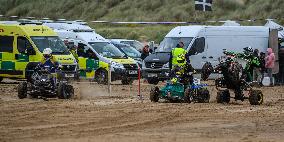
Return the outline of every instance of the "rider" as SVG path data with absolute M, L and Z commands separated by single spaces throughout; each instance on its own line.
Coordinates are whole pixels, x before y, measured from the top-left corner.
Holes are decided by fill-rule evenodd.
M 252 82 L 253 80 L 253 74 L 254 68 L 259 68 L 260 66 L 260 62 L 259 57 L 254 54 L 253 55 L 254 51 L 250 46 L 245 48 L 244 47 L 244 52 L 243 54 L 239 54 L 239 57 L 244 59 L 248 61 L 248 62 L 245 67 L 244 72 L 246 75 L 246 81 L 248 82 Z
M 40 64 L 40 67 L 43 67 L 48 68 L 51 73 L 55 73 L 55 69 L 59 66 L 58 62 L 56 62 L 54 57 L 52 55 L 52 50 L 49 48 L 47 48 L 43 50 L 43 58 Z

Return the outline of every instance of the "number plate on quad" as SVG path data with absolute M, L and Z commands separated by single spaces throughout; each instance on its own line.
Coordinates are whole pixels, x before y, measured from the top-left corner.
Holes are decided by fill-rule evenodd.
M 149 72 L 148 77 L 158 77 L 158 75 L 154 73 L 150 73 Z
M 138 74 L 138 71 L 134 70 L 130 71 L 129 72 L 130 75 L 137 74 Z

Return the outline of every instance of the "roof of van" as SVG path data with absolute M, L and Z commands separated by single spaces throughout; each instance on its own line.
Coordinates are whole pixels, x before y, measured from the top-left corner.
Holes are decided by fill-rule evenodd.
M 221 30 L 223 34 L 230 34 L 235 35 L 238 33 L 246 31 L 247 32 L 257 32 L 257 34 L 259 34 L 268 35 L 269 31 L 269 28 L 262 26 L 199 26 L 193 25 L 195 26 L 180 26 L 176 27 L 169 32 L 166 36 L 167 37 L 196 37 L 202 30 L 206 30 L 207 31 L 206 33 L 216 34 L 216 32 L 222 33 L 220 32 Z
M 68 30 L 83 30 L 90 31 L 94 31 L 93 29 L 86 25 L 84 25 L 77 23 L 59 23 L 53 22 L 55 23 L 45 23 L 43 24 L 53 29 Z
M 5 31 L 5 30 L 10 31 L 16 34 L 19 33 L 21 34 L 21 31 L 18 30 L 20 29 L 26 34 L 30 36 L 57 36 L 57 35 L 53 30 L 46 26 L 42 25 L 33 25 L 27 24 L 29 25 L 10 24 L 2 24 L 0 23 L 1 28 Z

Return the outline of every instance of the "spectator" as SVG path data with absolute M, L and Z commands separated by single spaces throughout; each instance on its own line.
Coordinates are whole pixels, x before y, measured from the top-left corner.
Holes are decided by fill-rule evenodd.
M 142 51 L 141 58 L 143 61 L 148 55 L 149 57 L 150 52 L 149 54 L 149 45 L 145 45 Z
M 274 85 L 273 84 L 272 69 L 274 68 L 275 58 L 275 56 L 272 49 L 270 48 L 268 48 L 267 51 L 268 54 L 267 55 L 265 58 L 265 67 L 267 71 L 268 76 L 270 79 L 270 85 Z
M 266 53 L 262 52 L 260 54 L 259 60 L 260 58 L 260 65 L 261 79 L 261 84 L 264 76 L 264 73 L 266 73 L 265 62 L 265 54 Z
M 262 79 L 261 74 L 261 70 L 260 72 L 261 68 L 260 65 L 258 66 L 254 66 L 253 69 L 253 81 L 261 82 L 261 77 Z M 260 62 L 259 50 L 257 49 L 255 49 L 253 53 L 253 57 Z

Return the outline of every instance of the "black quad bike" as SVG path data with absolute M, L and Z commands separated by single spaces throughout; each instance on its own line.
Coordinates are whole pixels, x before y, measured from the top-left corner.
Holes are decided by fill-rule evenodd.
M 74 95 L 74 90 L 73 86 L 68 83 L 69 82 L 67 78 L 65 78 L 65 74 L 59 69 L 55 69 L 55 73 L 51 73 L 51 70 L 47 67 L 42 67 L 39 65 L 35 68 L 34 72 L 31 77 L 28 81 L 22 82 L 18 85 L 18 97 L 21 99 L 27 98 L 28 95 L 33 98 L 40 98 L 38 97 L 47 98 L 53 98 L 57 97 L 61 99 L 69 99 L 73 97 Z
M 206 63 L 203 68 L 203 77 L 201 78 L 206 79 L 213 72 L 219 73 L 223 76 L 215 80 L 216 89 L 218 90 L 216 100 L 217 98 L 217 103 L 229 103 L 231 98 L 238 100 L 245 101 L 243 100 L 248 99 L 251 105 L 259 105 L 263 103 L 263 95 L 261 90 L 254 89 L 254 83 L 249 83 L 245 81 L 246 76 L 244 72 L 243 74 L 243 69 L 241 64 L 237 62 L 235 56 L 231 55 L 226 55 L 225 53 L 225 58 L 219 60 L 219 64 L 214 69 L 212 66 L 209 62 Z M 235 97 L 231 97 L 229 89 L 230 90 L 231 90 L 235 93 Z M 248 91 L 247 95 L 243 94 Z

